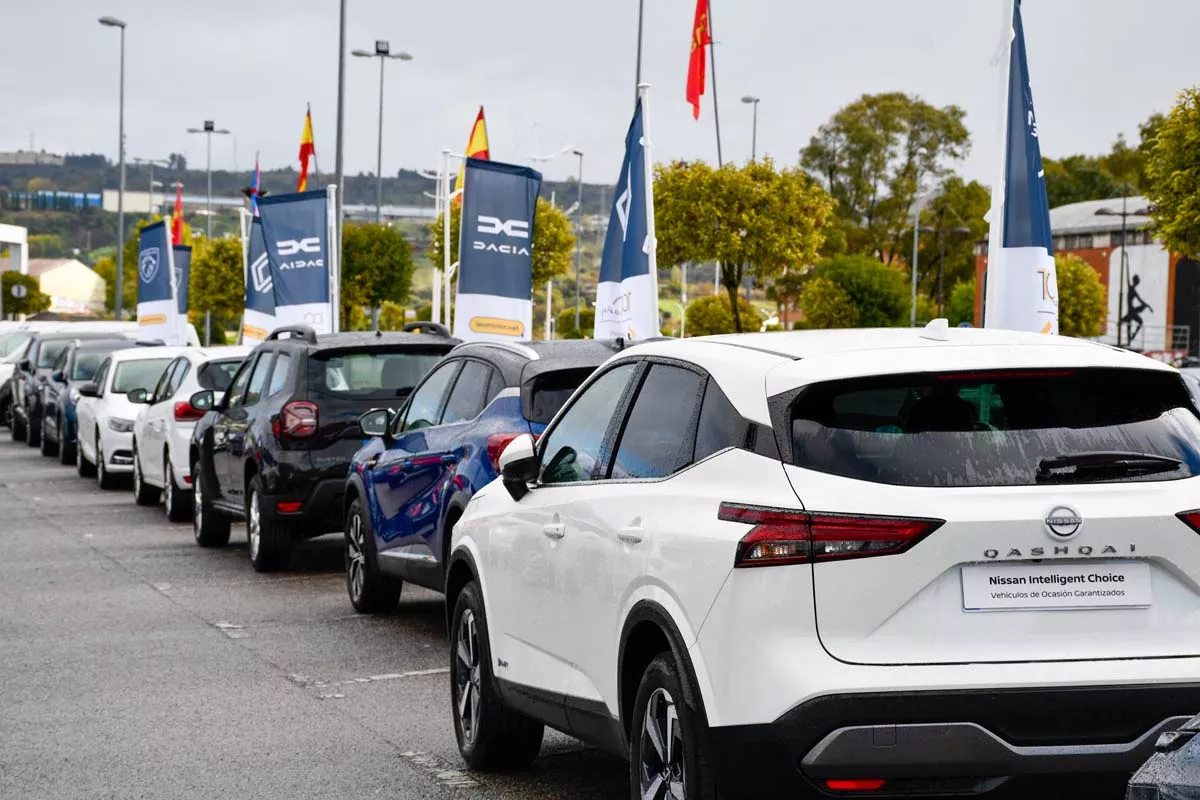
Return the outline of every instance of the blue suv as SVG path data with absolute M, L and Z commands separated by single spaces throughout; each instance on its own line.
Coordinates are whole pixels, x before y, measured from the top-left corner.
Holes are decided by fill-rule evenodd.
M 399 411 L 374 408 L 359 419 L 363 434 L 373 437 L 352 459 L 346 487 L 344 541 L 348 591 L 353 608 L 365 614 L 395 608 L 404 580 L 442 592 L 451 531 L 474 493 L 498 476 L 497 461 L 502 450 L 515 437 L 524 433 L 540 434 L 577 387 L 621 346 L 620 341 L 573 340 L 517 343 L 470 343 L 457 346 L 413 391 Z

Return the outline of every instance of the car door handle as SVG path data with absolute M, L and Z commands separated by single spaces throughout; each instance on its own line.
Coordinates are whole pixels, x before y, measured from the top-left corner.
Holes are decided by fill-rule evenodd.
M 644 535 L 644 528 L 637 526 L 632 526 L 619 529 L 617 536 L 619 540 L 624 543 L 632 545 L 642 542 Z
M 543 526 L 543 532 L 546 537 L 555 540 L 560 540 L 564 538 L 565 534 L 565 524 L 559 523 L 549 524 Z

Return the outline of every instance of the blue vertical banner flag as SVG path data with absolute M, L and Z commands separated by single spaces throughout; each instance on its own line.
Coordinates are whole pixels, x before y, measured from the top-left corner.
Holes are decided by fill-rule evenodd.
M 331 300 L 330 239 L 327 191 L 319 190 L 298 193 L 266 196 L 258 200 L 259 218 L 267 255 L 273 294 L 276 326 L 307 325 L 319 334 L 335 332 L 335 323 Z
M 190 272 L 192 247 L 183 245 L 172 245 L 172 258 L 177 306 L 178 321 L 180 328 L 180 337 L 183 342 L 188 339 L 187 329 L 190 324 L 188 318 L 190 286 Z
M 256 216 L 251 218 L 245 240 L 245 300 L 241 338 L 243 344 L 256 344 L 264 341 L 276 326 L 274 287 L 261 220 Z
M 151 341 L 160 340 L 167 344 L 185 344 L 187 339 L 181 339 L 181 331 L 178 322 L 178 304 L 176 299 L 174 265 L 170 231 L 165 221 L 161 220 L 143 228 L 140 233 L 137 269 L 138 274 L 137 319 L 139 326 L 139 339 Z
M 532 252 L 536 205 L 542 182 L 542 174 L 530 168 L 468 157 L 465 162 L 460 229 L 460 248 L 457 278 L 457 296 L 453 328 L 455 336 L 465 341 L 529 339 L 532 335 Z
M 993 188 L 987 270 L 985 274 L 984 325 L 989 328 L 1023 330 L 1051 334 L 1058 334 L 1058 296 L 1048 202 L 1028 66 L 1020 0 L 1013 0 L 1011 27 L 1005 34 L 1009 43 L 1003 109 L 1003 166 Z
M 596 298 L 594 336 L 598 339 L 624 338 L 631 341 L 660 336 L 653 200 L 649 148 L 645 111 L 645 95 L 644 90 L 637 103 L 626 138 L 626 154 L 618 180 L 604 247 Z

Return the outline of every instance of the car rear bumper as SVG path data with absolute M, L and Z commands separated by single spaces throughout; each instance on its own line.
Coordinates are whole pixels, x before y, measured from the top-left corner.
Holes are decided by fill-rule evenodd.
M 299 523 L 304 534 L 314 536 L 341 530 L 343 524 L 342 509 L 345 486 L 345 480 L 324 479 L 315 482 L 307 493 L 296 493 L 292 492 L 264 495 L 260 513 L 270 521 Z M 288 504 L 300 504 L 296 510 L 288 510 Z
M 965 795 L 989 790 L 1013 776 L 1079 773 L 1131 773 L 1151 755 L 1158 734 L 1178 727 L 1200 708 L 1200 683 L 1181 685 L 1166 685 L 848 694 L 816 698 L 790 711 L 771 724 L 711 728 L 711 751 L 719 785 L 737 797 L 780 797 L 814 786 L 836 796 L 853 796 L 851 792 L 827 791 L 826 780 L 887 780 L 883 788 L 869 792 L 873 797 L 924 794 L 946 789 Z

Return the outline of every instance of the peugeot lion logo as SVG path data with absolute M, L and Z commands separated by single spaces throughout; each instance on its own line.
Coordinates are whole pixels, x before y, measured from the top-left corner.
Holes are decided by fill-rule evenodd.
M 159 267 L 159 248 L 152 247 L 142 251 L 139 257 L 138 264 L 139 275 L 144 283 L 151 283 L 157 274 Z
M 1059 506 L 1050 511 L 1045 520 L 1045 524 L 1048 531 L 1053 538 L 1061 540 L 1069 539 L 1078 533 L 1083 522 L 1082 518 L 1076 510 L 1068 506 Z

